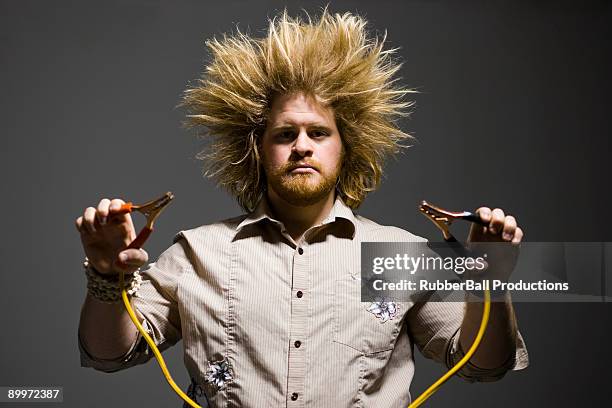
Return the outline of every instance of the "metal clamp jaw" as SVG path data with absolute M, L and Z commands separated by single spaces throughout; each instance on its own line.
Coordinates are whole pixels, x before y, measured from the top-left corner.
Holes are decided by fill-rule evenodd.
M 420 212 L 436 225 L 436 227 L 440 229 L 446 241 L 451 242 L 457 242 L 456 238 L 451 233 L 449 228 L 452 223 L 457 220 L 464 220 L 482 225 L 486 225 L 477 214 L 467 211 L 454 212 L 443 209 L 427 202 L 423 200 L 419 207 Z
M 138 211 L 146 217 L 147 222 L 136 238 L 127 248 L 141 248 L 153 230 L 153 224 L 163 210 L 171 201 L 174 197 L 173 193 L 167 192 L 161 197 L 141 205 L 134 205 L 133 203 L 129 202 L 121 206 L 120 213 L 130 213 L 134 211 Z

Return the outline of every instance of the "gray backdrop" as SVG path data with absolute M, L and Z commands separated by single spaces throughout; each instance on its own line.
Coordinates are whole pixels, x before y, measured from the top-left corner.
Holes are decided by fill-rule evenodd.
M 155 362 L 110 375 L 79 367 L 76 339 L 78 318 L 85 291 L 80 241 L 72 223 L 84 208 L 104 197 L 122 197 L 139 203 L 171 189 L 177 198 L 160 220 L 147 248 L 153 259 L 170 244 L 174 232 L 238 214 L 240 210 L 226 194 L 200 176 L 200 163 L 193 157 L 202 144 L 180 126 L 183 113 L 175 107 L 188 81 L 198 77 L 205 57 L 204 39 L 238 26 L 261 35 L 268 17 L 285 6 L 280 2 L 149 2 L 0 1 L 0 116 L 3 232 L 2 236 L 0 385 L 63 385 L 66 407 L 180 406 Z M 389 164 L 382 189 L 371 195 L 358 212 L 381 223 L 399 226 L 437 240 L 438 232 L 415 209 L 422 198 L 453 209 L 475 208 L 481 205 L 500 206 L 516 216 L 530 241 L 610 241 L 608 166 L 610 146 L 610 5 L 606 2 L 474 2 L 434 1 L 390 2 L 344 1 L 331 3 L 332 11 L 356 11 L 366 16 L 377 31 L 388 30 L 389 46 L 401 47 L 403 83 L 420 90 L 414 115 L 401 126 L 419 139 L 419 144 Z M 454 378 L 432 398 L 428 406 L 543 406 L 604 405 L 610 360 L 608 335 L 610 304 L 516 304 L 532 366 L 497 383 L 472 385 Z M 442 368 L 419 357 L 412 391 L 415 396 L 443 372 Z M 164 354 L 179 385 L 186 386 L 181 343 Z M 290 5 L 291 11 L 316 10 L 323 2 Z

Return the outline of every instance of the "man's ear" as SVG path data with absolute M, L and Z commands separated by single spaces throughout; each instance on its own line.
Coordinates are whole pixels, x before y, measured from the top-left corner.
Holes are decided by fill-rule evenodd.
M 265 179 L 265 168 L 264 164 L 265 156 L 263 146 L 263 136 L 264 138 L 263 132 L 258 136 L 256 138 L 254 147 L 257 160 L 258 168 L 259 175 Z
M 347 151 L 346 144 L 343 137 L 342 138 L 342 134 L 340 134 L 341 144 L 341 165 L 345 165 L 344 164 L 347 159 Z
M 254 148 L 256 151 L 256 155 L 259 161 L 259 165 L 263 164 L 261 163 L 264 158 L 263 142 L 264 134 L 265 130 L 258 135 L 256 137 Z

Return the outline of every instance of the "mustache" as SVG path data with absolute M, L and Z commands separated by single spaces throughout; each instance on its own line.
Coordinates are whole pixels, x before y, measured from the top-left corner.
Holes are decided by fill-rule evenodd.
M 301 160 L 299 161 L 290 162 L 285 164 L 284 164 L 280 170 L 283 172 L 289 172 L 297 168 L 304 167 L 310 167 L 317 171 L 321 170 L 319 164 L 315 161 L 307 161 Z

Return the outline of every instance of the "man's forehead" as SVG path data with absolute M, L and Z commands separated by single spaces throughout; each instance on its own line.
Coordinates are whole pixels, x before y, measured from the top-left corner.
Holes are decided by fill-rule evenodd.
M 297 116 L 293 115 L 288 115 L 285 117 L 277 117 L 272 120 L 268 121 L 268 127 L 274 129 L 291 128 L 298 127 L 321 128 L 328 128 L 333 127 L 333 123 L 329 120 L 323 120 L 319 117 L 312 117 L 312 115 L 301 115 Z
M 270 112 L 268 119 L 268 124 L 275 127 L 284 126 L 304 125 L 317 126 L 329 126 L 331 122 L 335 121 L 333 109 L 320 103 L 312 96 L 301 93 L 294 93 L 292 94 L 279 94 L 274 97 Z

